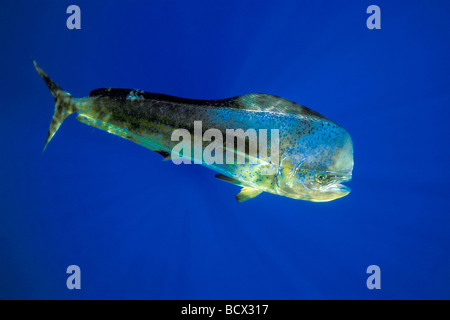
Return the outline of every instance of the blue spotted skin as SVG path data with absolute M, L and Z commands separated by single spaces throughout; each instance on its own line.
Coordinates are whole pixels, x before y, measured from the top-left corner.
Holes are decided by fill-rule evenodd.
M 268 94 L 250 94 L 227 99 L 215 100 L 195 100 L 150 93 L 139 90 L 106 88 L 92 91 L 89 97 L 74 98 L 53 83 L 43 71 L 35 64 L 36 68 L 51 90 L 56 102 L 54 115 L 49 131 L 46 144 L 50 141 L 64 119 L 72 113 L 78 113 L 77 119 L 84 123 L 132 141 L 142 146 L 161 153 L 170 154 L 179 141 L 171 141 L 172 132 L 177 129 L 185 129 L 190 131 L 194 147 L 194 121 L 202 121 L 202 133 L 211 128 L 219 129 L 226 141 L 226 129 L 253 129 L 257 132 L 261 129 L 267 129 L 268 156 L 272 148 L 270 130 L 279 129 L 279 162 L 275 168 L 270 162 L 260 159 L 254 164 L 248 163 L 248 148 L 246 148 L 246 164 L 201 164 L 235 180 L 236 184 L 253 189 L 297 199 L 320 202 L 333 200 L 345 196 L 351 191 L 340 183 L 351 180 L 353 165 L 353 152 L 352 141 L 348 133 L 340 126 L 314 111 L 288 100 Z M 203 142 L 203 149 L 211 142 Z M 267 168 L 272 169 L 272 174 L 267 174 Z

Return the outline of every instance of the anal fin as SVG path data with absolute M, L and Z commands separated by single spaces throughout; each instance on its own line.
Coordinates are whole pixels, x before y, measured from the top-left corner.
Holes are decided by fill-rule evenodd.
M 239 202 L 243 202 L 253 198 L 264 192 L 258 189 L 247 187 L 243 187 L 241 190 L 241 192 L 235 195 L 237 201 Z
M 153 150 L 165 158 L 162 160 L 165 161 L 171 160 L 171 154 L 168 152 L 164 150 Z

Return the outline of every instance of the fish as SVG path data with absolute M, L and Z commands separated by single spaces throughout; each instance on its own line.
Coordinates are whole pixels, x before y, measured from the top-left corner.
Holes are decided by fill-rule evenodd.
M 76 119 L 83 123 L 131 141 L 162 155 L 164 160 L 171 160 L 175 163 L 197 163 L 214 170 L 218 179 L 242 187 L 235 197 L 238 202 L 244 202 L 265 192 L 294 199 L 316 202 L 328 202 L 348 195 L 351 189 L 344 184 L 352 179 L 353 162 L 353 142 L 348 132 L 336 123 L 307 107 L 277 96 L 263 93 L 249 94 L 217 100 L 201 100 L 184 98 L 134 89 L 112 88 L 93 89 L 87 97 L 76 98 L 61 88 L 32 60 L 35 68 L 48 87 L 55 100 L 55 107 L 45 143 L 44 151 L 64 120 L 72 114 L 77 114 Z M 251 131 L 267 134 L 261 136 L 255 152 Z M 235 133 L 239 130 L 244 133 L 241 148 L 236 148 L 234 143 L 239 140 Z M 189 135 L 183 138 L 184 148 L 180 147 L 181 136 L 173 138 L 176 131 Z M 224 161 L 206 161 L 207 148 L 214 159 Z M 240 155 L 242 161 L 236 161 Z

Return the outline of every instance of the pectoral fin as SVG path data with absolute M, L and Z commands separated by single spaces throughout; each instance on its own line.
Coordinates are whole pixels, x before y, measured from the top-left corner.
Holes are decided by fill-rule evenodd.
M 238 202 L 243 202 L 253 198 L 264 192 L 258 189 L 247 187 L 243 187 L 241 190 L 241 192 L 235 195 L 236 198 Z
M 231 178 L 222 174 L 216 174 L 215 177 L 216 178 L 223 181 L 234 184 L 240 186 L 244 186 L 241 182 L 233 178 Z

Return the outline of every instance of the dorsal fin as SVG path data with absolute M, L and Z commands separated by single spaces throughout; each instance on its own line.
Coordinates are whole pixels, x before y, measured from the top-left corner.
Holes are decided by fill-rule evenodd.
M 135 98 L 137 99 L 141 99 L 158 101 L 176 103 L 204 106 L 219 106 L 219 102 L 225 103 L 223 101 L 229 99 L 215 100 L 208 100 L 192 99 L 184 98 L 163 94 L 155 93 L 134 89 L 108 88 L 101 88 L 90 91 L 89 97 L 109 97 L 113 98 L 117 100 L 126 100 Z
M 144 91 L 131 89 L 113 88 L 100 88 L 98 89 L 92 90 L 89 95 L 91 97 L 109 97 L 114 98 L 118 100 L 126 100 L 128 97 L 133 96 L 138 96 L 144 93 Z
M 140 90 L 131 89 L 105 88 L 99 88 L 90 92 L 90 97 L 109 97 L 118 100 L 139 100 L 141 99 L 172 103 L 176 103 L 215 108 L 224 108 L 239 109 L 257 111 L 267 111 L 275 113 L 290 114 L 294 114 L 298 115 L 325 119 L 331 121 L 320 114 L 306 107 L 286 99 L 273 95 L 260 93 L 254 94 L 248 94 L 225 99 L 209 100 L 191 99 L 156 93 L 152 93 Z

